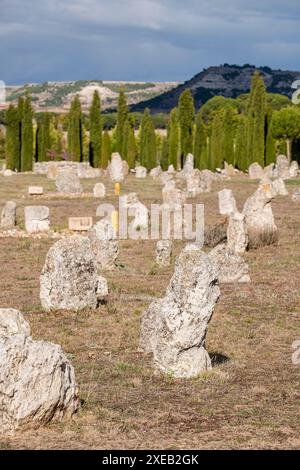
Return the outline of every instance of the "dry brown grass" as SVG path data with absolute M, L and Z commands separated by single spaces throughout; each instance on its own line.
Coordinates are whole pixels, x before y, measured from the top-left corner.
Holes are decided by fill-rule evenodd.
M 29 449 L 49 448 L 54 449 L 110 448 L 119 449 L 156 449 L 300 448 L 299 424 L 300 418 L 300 366 L 293 365 L 291 360 L 293 340 L 300 339 L 299 321 L 300 312 L 299 273 L 300 251 L 300 206 L 292 202 L 289 197 L 279 197 L 273 204 L 275 219 L 279 229 L 279 244 L 249 252 L 245 255 L 251 269 L 252 284 L 235 286 L 221 286 L 222 295 L 209 328 L 206 344 L 208 351 L 214 356 L 215 368 L 194 380 L 177 380 L 167 377 L 158 377 L 153 374 L 150 357 L 137 353 L 140 314 L 154 297 L 163 295 L 174 268 L 154 269 L 155 244 L 151 241 L 122 241 L 118 270 L 107 275 L 111 293 L 107 305 L 102 305 L 97 311 L 44 313 L 39 304 L 39 275 L 48 249 L 52 242 L 47 240 L 34 240 L 0 239 L 0 306 L 20 308 L 31 323 L 33 337 L 60 343 L 73 363 L 84 406 L 72 422 L 53 424 L 37 431 L 20 432 L 13 438 L 0 440 L 0 448 Z M 49 190 L 54 190 L 54 184 L 41 177 L 24 175 L 11 178 L 0 177 L 0 208 L 6 199 L 14 199 L 18 204 L 18 217 L 22 224 L 22 206 L 29 203 L 26 193 L 28 184 L 41 184 Z M 69 215 L 93 215 L 98 203 L 92 198 L 41 201 L 50 205 L 53 226 L 64 229 Z M 197 200 L 205 203 L 206 224 L 214 224 L 218 219 L 216 191 L 224 186 L 233 189 L 240 209 L 245 199 L 256 189 L 256 184 L 247 180 L 234 180 L 223 185 L 217 183 L 212 193 L 199 196 Z M 129 177 L 123 191 L 137 191 L 142 201 L 148 204 L 160 201 L 160 186 L 149 179 L 147 182 Z M 112 184 L 106 182 L 108 189 L 107 201 L 115 201 Z M 84 183 L 85 190 L 90 191 L 95 181 L 88 181 Z M 175 254 L 179 253 L 182 245 L 179 241 L 175 247 Z

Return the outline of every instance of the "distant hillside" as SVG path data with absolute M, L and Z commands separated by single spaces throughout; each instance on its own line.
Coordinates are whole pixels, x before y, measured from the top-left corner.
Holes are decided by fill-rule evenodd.
M 127 96 L 128 104 L 132 105 L 155 97 L 177 86 L 178 82 L 165 83 L 127 82 L 99 81 L 73 81 L 71 82 L 47 82 L 40 84 L 27 84 L 23 86 L 6 87 L 7 99 L 7 104 L 11 102 L 16 103 L 20 95 L 24 96 L 27 91 L 31 94 L 33 104 L 36 110 L 68 111 L 73 97 L 77 94 L 79 95 L 84 111 L 90 106 L 94 91 L 98 90 L 101 97 L 102 109 L 104 110 L 117 109 L 118 95 L 121 88 L 123 88 Z
M 131 107 L 132 111 L 141 111 L 147 107 L 154 113 L 161 112 L 168 112 L 177 105 L 180 94 L 187 88 L 190 88 L 194 97 L 197 109 L 209 99 L 217 95 L 222 95 L 226 97 L 236 98 L 240 94 L 249 92 L 252 76 L 255 71 L 259 71 L 264 77 L 268 92 L 279 93 L 291 97 L 293 92 L 291 85 L 293 81 L 300 78 L 300 72 L 273 70 L 268 67 L 256 67 L 248 64 L 241 66 L 224 64 L 226 65 L 205 69 L 190 80 L 156 97 L 137 104 Z

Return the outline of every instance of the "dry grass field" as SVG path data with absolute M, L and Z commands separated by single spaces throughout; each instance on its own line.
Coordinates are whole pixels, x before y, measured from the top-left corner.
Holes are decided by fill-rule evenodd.
M 137 353 L 140 315 L 153 298 L 163 295 L 173 272 L 173 267 L 161 269 L 155 267 L 155 241 L 121 241 L 117 270 L 106 274 L 110 290 L 108 302 L 95 311 L 46 313 L 42 311 L 39 300 L 39 277 L 47 251 L 54 240 L 0 238 L 0 306 L 19 308 L 30 323 L 33 337 L 61 344 L 75 368 L 82 406 L 75 419 L 69 422 L 51 424 L 47 428 L 19 432 L 14 438 L 0 438 L 0 449 L 172 449 L 300 449 L 300 366 L 292 363 L 292 343 L 300 337 L 300 203 L 293 203 L 290 196 L 275 198 L 273 209 L 279 230 L 279 241 L 277 245 L 249 252 L 245 256 L 250 266 L 252 280 L 250 284 L 221 286 L 221 297 L 208 330 L 206 346 L 214 361 L 214 369 L 193 380 L 178 380 L 154 375 L 150 357 Z M 30 204 L 47 204 L 50 208 L 52 228 L 66 229 L 68 216 L 93 215 L 99 202 L 92 197 L 72 199 L 47 196 L 40 200 L 27 198 L 27 185 L 43 185 L 46 192 L 55 192 L 54 183 L 41 176 L 19 175 L 9 178 L 0 176 L 0 209 L 7 200 L 16 200 L 19 225 L 23 225 L 23 206 Z M 256 188 L 257 184 L 246 179 L 235 179 L 227 182 L 216 183 L 211 193 L 198 196 L 195 201 L 204 203 L 206 223 L 210 224 L 218 220 L 217 191 L 225 187 L 233 189 L 240 209 L 245 200 Z M 141 201 L 148 205 L 161 200 L 161 185 L 149 179 L 137 180 L 130 175 L 122 187 L 123 192 L 136 191 Z M 115 202 L 112 183 L 104 181 L 108 191 L 106 201 Z M 92 191 L 95 180 L 83 180 L 84 191 Z M 175 242 L 175 255 L 180 252 L 183 242 Z M 287 184 L 290 191 L 300 182 L 292 181 Z

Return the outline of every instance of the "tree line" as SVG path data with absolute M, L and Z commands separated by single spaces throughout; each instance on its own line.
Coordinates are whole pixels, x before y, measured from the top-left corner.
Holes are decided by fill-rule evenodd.
M 130 113 L 127 105 L 125 91 L 120 91 L 115 125 L 111 130 L 105 129 L 100 97 L 96 90 L 87 117 L 82 111 L 80 101 L 77 94 L 72 101 L 69 113 L 65 115 L 56 115 L 47 112 L 34 115 L 29 94 L 19 100 L 17 106 L 10 105 L 6 113 L 6 145 L 5 149 L 7 168 L 19 171 L 30 171 L 34 161 L 46 161 L 56 159 L 67 159 L 78 162 L 87 161 L 94 167 L 107 168 L 112 152 L 119 152 L 131 169 L 140 164 L 150 170 L 160 164 L 165 171 L 172 164 L 176 170 L 182 167 L 188 153 L 193 153 L 196 168 L 214 170 L 222 167 L 225 161 L 244 172 L 253 161 L 265 166 L 275 161 L 278 153 L 285 153 L 289 159 L 298 157 L 300 144 L 300 113 L 299 106 L 293 105 L 287 97 L 267 93 L 263 79 L 257 71 L 252 77 L 251 92 L 234 99 L 217 96 L 209 100 L 196 112 L 192 93 L 188 88 L 181 94 L 177 107 L 173 109 L 167 119 L 167 127 L 166 136 L 156 132 L 154 119 L 147 108 L 137 124 L 136 114 Z

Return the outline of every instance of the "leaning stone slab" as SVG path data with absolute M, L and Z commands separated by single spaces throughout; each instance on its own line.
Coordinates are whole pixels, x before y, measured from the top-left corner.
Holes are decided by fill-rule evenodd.
M 8 230 L 14 228 L 16 224 L 16 203 L 13 201 L 8 201 L 2 210 L 1 215 L 1 221 L 0 228 L 4 230 Z
M 50 227 L 49 212 L 49 208 L 46 206 L 26 206 L 24 211 L 25 215 L 25 227 L 27 232 L 29 233 L 48 232 Z
M 153 352 L 155 370 L 179 378 L 185 378 L 194 377 L 211 367 L 210 358 L 205 348 L 205 340 L 207 328 L 220 294 L 218 283 L 217 267 L 211 258 L 196 247 L 192 246 L 184 250 L 176 260 L 175 271 L 164 297 L 152 303 L 143 314 L 141 322 L 140 350 L 146 352 Z
M 264 174 L 264 171 L 262 167 L 256 162 L 255 162 L 250 165 L 248 170 L 249 178 L 252 179 L 259 179 L 263 178 Z
M 12 435 L 19 429 L 32 427 L 37 428 L 53 421 L 58 421 L 71 418 L 79 406 L 78 391 L 73 368 L 60 346 L 49 342 L 33 340 L 30 334 L 30 326 L 19 311 L 14 309 L 0 309 L 0 435 Z
M 40 278 L 40 296 L 42 307 L 46 310 L 59 310 L 61 309 L 78 311 L 87 308 L 97 308 L 100 301 L 104 299 L 108 292 L 106 280 L 101 276 L 99 276 L 96 262 L 94 254 L 92 250 L 90 240 L 86 237 L 75 235 L 64 239 L 60 240 L 51 247 L 46 257 L 46 260 Z
M 68 220 L 68 226 L 69 230 L 82 232 L 87 231 L 92 227 L 93 223 L 93 218 L 91 217 L 70 217 Z

